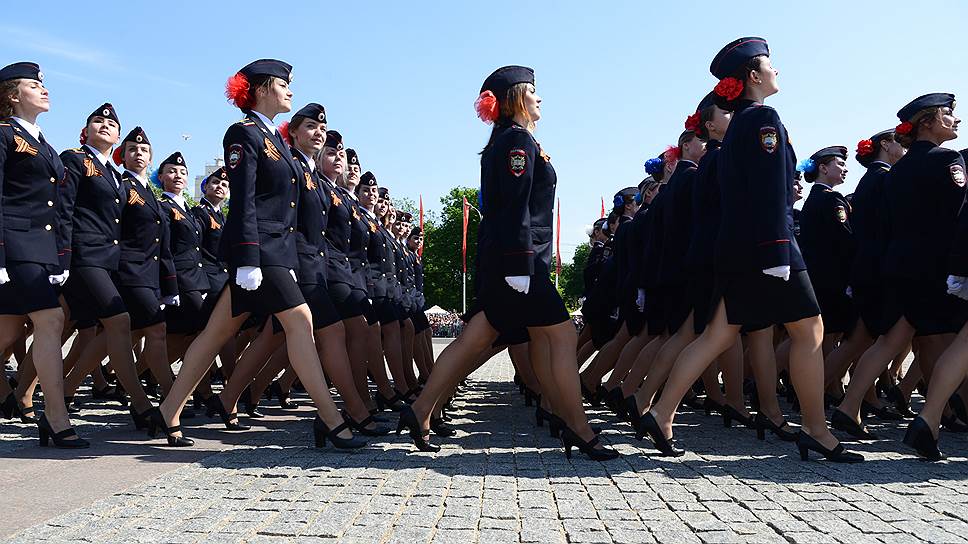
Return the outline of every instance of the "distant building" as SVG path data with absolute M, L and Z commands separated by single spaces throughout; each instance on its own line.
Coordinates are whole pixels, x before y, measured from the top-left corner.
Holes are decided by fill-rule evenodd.
M 213 164 L 205 164 L 204 174 L 196 176 L 192 191 L 193 189 L 192 195 L 196 200 L 204 196 L 201 189 L 201 185 L 205 178 L 224 165 L 224 161 L 221 157 L 216 157 Z

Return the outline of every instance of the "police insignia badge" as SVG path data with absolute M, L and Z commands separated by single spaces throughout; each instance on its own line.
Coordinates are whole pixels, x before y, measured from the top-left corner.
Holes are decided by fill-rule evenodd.
M 264 151 L 269 158 L 276 161 L 280 160 L 282 156 L 278 150 L 274 145 L 268 138 L 264 138 L 264 142 L 266 147 Z
M 227 156 L 227 161 L 229 168 L 234 169 L 238 165 L 242 158 L 243 154 L 243 149 L 241 144 L 232 144 L 229 148 Z
M 509 168 L 512 175 L 519 177 L 524 174 L 527 163 L 527 153 L 522 149 L 512 149 L 509 154 Z
M 776 149 L 778 145 L 778 133 L 776 128 L 771 126 L 765 126 L 760 129 L 759 134 L 760 144 L 763 150 L 769 153 L 773 153 Z
M 964 169 L 960 164 L 954 164 L 949 166 L 950 175 L 953 181 L 957 186 L 962 187 L 966 186 L 966 179 Z
M 842 206 L 836 206 L 836 217 L 841 223 L 845 223 L 847 220 L 847 213 L 846 209 Z

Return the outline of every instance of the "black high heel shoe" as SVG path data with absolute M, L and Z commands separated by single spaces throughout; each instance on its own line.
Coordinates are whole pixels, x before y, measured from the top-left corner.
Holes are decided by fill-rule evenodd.
M 525 385 L 523 394 L 524 396 L 525 407 L 530 407 L 537 404 L 540 404 L 541 399 L 541 395 L 529 389 Z
M 169 446 L 174 447 L 189 447 L 194 445 L 194 441 L 183 436 L 174 436 L 174 433 L 180 432 L 180 426 L 178 425 L 172 427 L 168 427 L 159 409 L 154 407 L 149 414 L 148 437 L 155 438 L 159 429 L 166 437 Z
M 44 413 L 38 422 L 39 434 L 39 442 L 41 447 L 47 447 L 51 439 L 56 448 L 69 449 L 78 449 L 87 448 L 90 446 L 89 442 L 79 437 L 73 427 L 69 427 L 59 432 L 54 432 L 48 421 Z M 67 439 L 72 435 L 76 437 L 72 439 Z
M 959 393 L 954 393 L 950 397 L 948 405 L 956 414 L 958 419 L 962 421 L 968 422 L 968 408 L 961 397 Z
M 252 400 L 251 387 L 247 387 L 242 393 L 239 401 L 244 411 L 249 418 L 258 419 L 266 417 L 258 410 L 261 399 Z
M 108 386 L 103 389 L 97 389 L 96 387 L 92 387 L 91 395 L 92 399 L 99 400 L 117 401 L 123 405 L 126 404 L 119 396 L 117 390 L 112 386 Z
M 897 411 L 891 405 L 883 405 L 879 407 L 876 407 L 866 401 L 862 401 L 862 414 L 869 415 L 873 415 L 878 418 L 885 421 L 901 421 L 905 419 L 903 415 Z
M 603 404 L 614 412 L 619 419 L 625 420 L 629 419 L 624 406 L 624 397 L 620 387 L 616 387 L 606 392 L 602 399 Z
M 34 416 L 35 412 L 35 408 L 33 406 L 25 407 L 20 406 L 18 402 L 15 401 L 15 405 L 16 403 L 14 414 L 19 417 L 22 423 L 32 424 L 36 424 L 39 420 Z
M 725 404 L 722 412 L 723 422 L 723 426 L 731 429 L 733 420 L 734 420 L 746 427 L 752 429 L 756 427 L 752 416 L 745 416 L 729 404 Z
M 218 394 L 214 394 L 204 401 L 209 410 L 209 414 L 216 414 L 219 416 L 227 430 L 236 431 L 240 431 L 249 430 L 251 427 L 238 422 L 238 414 L 234 412 L 228 414 Z
M 919 416 L 912 421 L 907 430 L 904 437 L 903 442 L 916 450 L 917 454 L 926 459 L 932 461 L 938 461 L 946 459 L 946 455 L 939 450 L 938 445 L 938 439 L 934 438 L 930 428 L 923 418 Z
M 635 395 L 630 395 L 623 400 L 624 410 L 628 417 L 628 422 L 633 422 L 640 418 L 642 413 L 637 404 L 637 401 Z
M 874 440 L 878 437 L 867 430 L 866 426 L 861 423 L 857 423 L 849 416 L 840 410 L 835 408 L 832 412 L 830 419 L 830 423 L 833 428 L 841 431 L 861 440 Z
M 800 454 L 801 460 L 805 461 L 809 460 L 809 456 L 808 452 L 811 450 L 821 454 L 829 461 L 840 463 L 859 463 L 865 460 L 863 455 L 847 451 L 839 441 L 835 448 L 831 449 L 826 448 L 812 437 L 808 435 L 804 432 L 800 431 L 797 437 L 796 441 Z
M 941 421 L 941 425 L 945 430 L 956 433 L 963 433 L 968 432 L 968 425 L 960 421 L 958 417 L 954 415 L 942 416 Z
M 277 381 L 273 381 L 270 385 L 269 390 L 269 397 L 270 399 L 275 396 L 280 407 L 284 409 L 291 409 L 296 407 L 295 403 L 289 401 L 289 393 L 282 391 L 281 387 Z
M 383 425 L 376 425 L 371 429 L 366 426 L 374 422 L 373 416 L 367 416 L 364 420 L 357 422 L 351 417 L 349 413 L 344 410 L 341 414 L 346 422 L 352 430 L 366 436 L 384 436 L 390 434 L 391 430 Z
M 397 436 L 401 434 L 404 428 L 408 428 L 410 436 L 418 450 L 425 452 L 436 452 L 440 451 L 440 447 L 429 443 L 425 437 L 429 437 L 429 431 L 425 434 L 422 429 L 411 406 L 408 406 L 400 411 L 400 417 L 396 431 Z
M 16 399 L 14 393 L 10 393 L 4 400 L 2 404 L 0 404 L 0 416 L 6 419 L 12 419 L 15 415 L 17 406 Z
M 567 459 L 571 459 L 572 448 L 576 447 L 593 461 L 604 461 L 614 459 L 620 456 L 619 452 L 613 449 L 603 447 L 599 448 L 595 447 L 600 444 L 600 439 L 598 435 L 587 442 L 583 440 L 569 428 L 565 427 L 561 432 L 561 437 L 565 450 L 565 455 Z
M 383 396 L 377 391 L 374 398 L 377 405 L 377 409 L 380 411 L 390 410 L 394 412 L 398 412 L 403 408 L 404 404 L 399 395 L 395 393 L 392 397 L 388 398 Z
M 129 406 L 129 413 L 134 423 L 137 431 L 138 430 L 148 429 L 151 414 L 154 407 L 150 408 L 142 413 L 138 413 L 133 406 Z
M 648 433 L 656 448 L 665 456 L 669 456 L 676 457 L 684 455 L 684 451 L 680 449 L 676 448 L 672 440 L 665 437 L 651 411 L 645 414 L 637 421 L 636 428 L 636 438 L 640 440 Z
M 550 422 L 550 412 L 544 409 L 539 405 L 535 409 L 535 418 L 536 426 L 543 427 L 546 420 Z
M 81 411 L 80 407 L 74 402 L 74 396 L 64 397 L 64 401 L 66 409 L 68 414 L 79 414 Z
M 597 406 L 600 402 L 595 391 L 593 391 L 587 388 L 584 383 L 580 381 L 581 394 L 585 401 L 589 403 L 589 405 L 593 406 Z
M 316 448 L 320 448 L 325 447 L 327 439 L 338 449 L 358 449 L 366 446 L 367 442 L 363 439 L 355 437 L 347 438 L 342 438 L 337 435 L 348 428 L 351 425 L 345 421 L 332 429 L 331 430 L 317 414 L 313 423 L 314 443 Z
M 897 411 L 906 418 L 912 418 L 916 415 L 910 410 L 909 401 L 904 395 L 899 386 L 896 385 L 887 390 L 886 397 L 894 406 Z
M 724 405 L 719 403 L 708 397 L 703 400 L 702 406 L 706 416 L 711 416 L 713 412 L 724 414 L 725 410 Z
M 430 423 L 430 428 L 435 435 L 443 437 L 451 437 L 457 434 L 457 430 L 449 426 L 441 419 L 432 417 Z
M 779 426 L 774 423 L 764 413 L 760 412 L 755 415 L 754 423 L 757 433 L 758 440 L 765 440 L 765 431 L 768 430 L 782 440 L 790 442 L 795 441 L 797 437 L 797 432 L 784 430 L 783 427 L 788 425 L 785 419 Z

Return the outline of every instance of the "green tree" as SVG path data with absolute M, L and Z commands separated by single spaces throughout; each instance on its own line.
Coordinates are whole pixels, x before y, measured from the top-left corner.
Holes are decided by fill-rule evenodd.
M 582 294 L 584 287 L 583 273 L 585 268 L 590 250 L 589 244 L 580 244 L 576 249 L 571 263 L 563 263 L 561 277 L 559 280 L 559 290 L 567 308 L 572 312 L 579 307 L 578 302 Z
M 440 199 L 442 208 L 438 214 L 425 214 L 424 280 L 425 284 L 424 289 L 428 305 L 439 305 L 444 308 L 462 310 L 462 273 L 461 252 L 463 209 L 463 200 L 465 196 L 471 205 L 476 206 L 478 201 L 478 188 L 456 187 Z M 467 308 L 472 306 L 474 294 L 474 267 L 477 251 L 477 233 L 480 221 L 478 213 L 472 209 L 469 214 L 467 244 Z M 434 220 L 428 222 L 428 215 Z

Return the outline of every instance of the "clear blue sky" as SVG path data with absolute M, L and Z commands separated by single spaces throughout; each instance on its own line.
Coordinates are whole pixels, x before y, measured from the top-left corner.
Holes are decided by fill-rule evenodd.
M 779 110 L 801 158 L 826 145 L 844 145 L 853 150 L 858 140 L 897 123 L 895 112 L 910 99 L 926 92 L 951 91 L 968 101 L 968 63 L 964 41 L 968 2 L 914 2 L 628 2 L 520 1 L 480 2 L 106 2 L 68 6 L 19 2 L 4 6 L 2 64 L 28 59 L 42 64 L 53 107 L 39 122 L 55 148 L 74 147 L 86 116 L 105 100 L 115 104 L 125 130 L 142 124 L 154 145 L 156 162 L 177 149 L 185 154 L 193 176 L 220 153 L 224 129 L 241 115 L 223 99 L 224 80 L 249 61 L 263 57 L 277 57 L 294 65 L 294 107 L 313 101 L 325 104 L 330 122 L 359 153 L 364 170 L 370 170 L 397 195 L 423 199 L 430 210 L 451 187 L 479 185 L 478 155 L 489 133 L 471 108 L 484 76 L 503 64 L 523 64 L 535 67 L 543 114 L 536 136 L 552 157 L 559 179 L 565 261 L 585 238 L 582 229 L 598 217 L 602 195 L 608 201 L 618 188 L 636 184 L 644 175 L 642 162 L 676 141 L 687 115 L 716 82 L 708 72 L 709 61 L 725 42 L 749 34 L 769 39 L 782 91 L 768 102 Z M 851 159 L 847 193 L 861 176 L 861 167 Z M 953 148 L 968 147 L 967 138 L 950 144 Z

